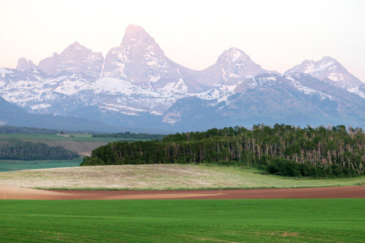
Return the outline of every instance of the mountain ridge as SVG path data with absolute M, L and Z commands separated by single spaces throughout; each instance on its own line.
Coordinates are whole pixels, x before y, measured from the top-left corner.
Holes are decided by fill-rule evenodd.
M 192 70 L 177 63 L 165 56 L 164 52 L 152 36 L 141 27 L 137 25 L 129 24 L 125 30 L 125 34 L 121 43 L 118 47 L 111 48 L 105 57 L 99 52 L 93 52 L 76 41 L 64 49 L 60 54 L 54 52 L 52 56 L 41 60 L 39 64 L 35 65 L 31 60 L 26 60 L 24 57 L 19 59 L 17 69 L 22 71 L 31 68 L 36 68 L 52 75 L 56 75 L 63 71 L 67 71 L 77 74 L 82 72 L 94 78 L 113 77 L 122 79 L 133 82 L 140 83 L 155 82 L 161 79 L 177 79 L 181 78 L 193 81 L 205 86 L 211 86 L 215 84 L 227 82 L 227 80 L 242 79 L 262 73 L 279 73 L 275 71 L 269 71 L 261 68 L 261 66 L 252 61 L 250 57 L 238 48 L 232 47 L 222 52 L 215 63 L 203 70 Z M 310 74 L 318 79 L 333 82 L 338 85 L 357 86 L 365 84 L 348 72 L 338 61 L 331 57 L 325 56 L 320 61 L 305 60 L 301 63 L 286 71 L 285 73 L 301 72 Z
M 130 126 L 171 130 L 198 127 L 205 129 L 209 126 L 235 126 L 234 122 L 245 124 L 249 122 L 271 122 L 288 120 L 302 124 L 302 121 L 311 122 L 315 125 L 322 123 L 343 121 L 359 124 L 365 123 L 362 103 L 365 96 L 365 85 L 345 69 L 341 64 L 331 57 L 325 57 L 317 62 L 306 60 L 282 74 L 264 69 L 241 50 L 233 47 L 224 51 L 210 67 L 200 71 L 191 70 L 176 63 L 165 56 L 164 52 L 154 39 L 140 26 L 131 25 L 126 28 L 126 33 L 120 45 L 111 49 L 104 59 L 101 53 L 93 52 L 76 41 L 59 54 L 55 53 L 52 57 L 44 59 L 34 68 L 31 63 L 24 58 L 19 62 L 18 69 L 0 69 L 0 96 L 24 108 L 31 113 L 81 117 L 113 125 Z

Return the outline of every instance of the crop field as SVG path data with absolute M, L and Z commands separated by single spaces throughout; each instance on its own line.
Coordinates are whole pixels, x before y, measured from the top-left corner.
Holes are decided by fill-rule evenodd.
M 78 166 L 82 162 L 82 158 L 77 158 L 79 159 L 69 160 L 35 160 L 31 161 L 17 160 L 0 160 L 0 172 L 13 171 L 25 170 L 36 169 L 55 168 L 66 167 L 73 167 Z
M 92 166 L 22 171 L 6 172 L 0 173 L 0 184 L 4 185 L 34 188 L 92 189 L 118 189 L 141 190 L 191 189 L 216 189 L 239 188 L 274 188 L 317 187 L 340 186 L 348 186 L 365 185 L 365 177 L 325 179 L 295 178 L 264 174 L 261 171 L 251 167 L 244 167 L 224 166 L 205 164 L 196 165 L 192 164 L 171 164 L 161 165 L 128 165 L 106 166 Z
M 91 154 L 91 151 L 95 149 L 108 143 L 122 140 L 135 141 L 140 139 L 129 139 L 105 137 L 93 137 L 89 134 L 66 134 L 62 135 L 58 134 L 0 134 L 0 146 L 13 145 L 22 142 L 43 143 L 49 146 L 59 146 L 63 147 L 68 150 L 74 151 L 83 156 Z M 46 166 L 42 168 L 47 168 Z
M 68 150 L 74 151 L 81 155 L 90 155 L 91 151 L 110 142 L 119 141 L 124 139 L 122 138 L 104 138 L 92 137 L 92 135 L 84 134 L 66 134 L 62 135 L 50 134 L 0 134 L 0 146 L 10 146 L 15 145 L 20 142 L 44 143 L 50 146 L 59 146 L 63 147 Z M 129 140 L 134 140 L 132 139 L 126 139 Z
M 0 242 L 7 242 L 364 242 L 365 230 L 365 199 L 256 199 L 254 200 L 144 200 L 100 201 L 24 201 L 4 200 L 0 201 Z

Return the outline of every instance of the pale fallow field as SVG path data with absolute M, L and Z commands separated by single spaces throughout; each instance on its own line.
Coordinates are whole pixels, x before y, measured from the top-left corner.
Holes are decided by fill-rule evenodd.
M 261 188 L 278 188 L 311 187 L 344 186 L 365 185 L 365 177 L 326 179 L 291 178 L 273 175 L 264 174 L 259 170 L 253 168 L 245 167 L 210 165 L 202 164 L 198 165 L 192 164 L 159 164 L 157 165 L 127 165 L 74 167 L 17 171 L 0 173 L 0 184 L 5 185 L 31 188 L 54 189 L 111 189 L 144 190 L 188 189 Z

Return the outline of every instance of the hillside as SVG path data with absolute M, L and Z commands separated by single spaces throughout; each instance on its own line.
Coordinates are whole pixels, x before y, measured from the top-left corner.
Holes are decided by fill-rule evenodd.
M 19 127 L 33 127 L 49 129 L 58 130 L 66 130 L 73 131 L 84 130 L 101 131 L 106 132 L 123 130 L 123 128 L 114 126 L 107 125 L 101 122 L 89 120 L 82 118 L 73 117 L 69 116 L 58 116 L 47 114 L 31 114 L 22 108 L 14 104 L 9 103 L 0 96 L 0 125 L 7 125 Z

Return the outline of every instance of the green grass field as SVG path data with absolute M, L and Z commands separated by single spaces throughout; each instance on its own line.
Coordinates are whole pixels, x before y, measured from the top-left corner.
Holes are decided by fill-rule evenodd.
M 25 170 L 34 169 L 57 168 L 62 167 L 73 167 L 78 166 L 82 162 L 82 158 L 76 158 L 78 159 L 70 160 L 36 160 L 32 161 L 14 160 L 0 160 L 0 172 L 13 171 Z
M 365 199 L 282 199 L 280 200 L 148 200 L 94 201 L 0 201 L 0 242 L 365 242 Z

